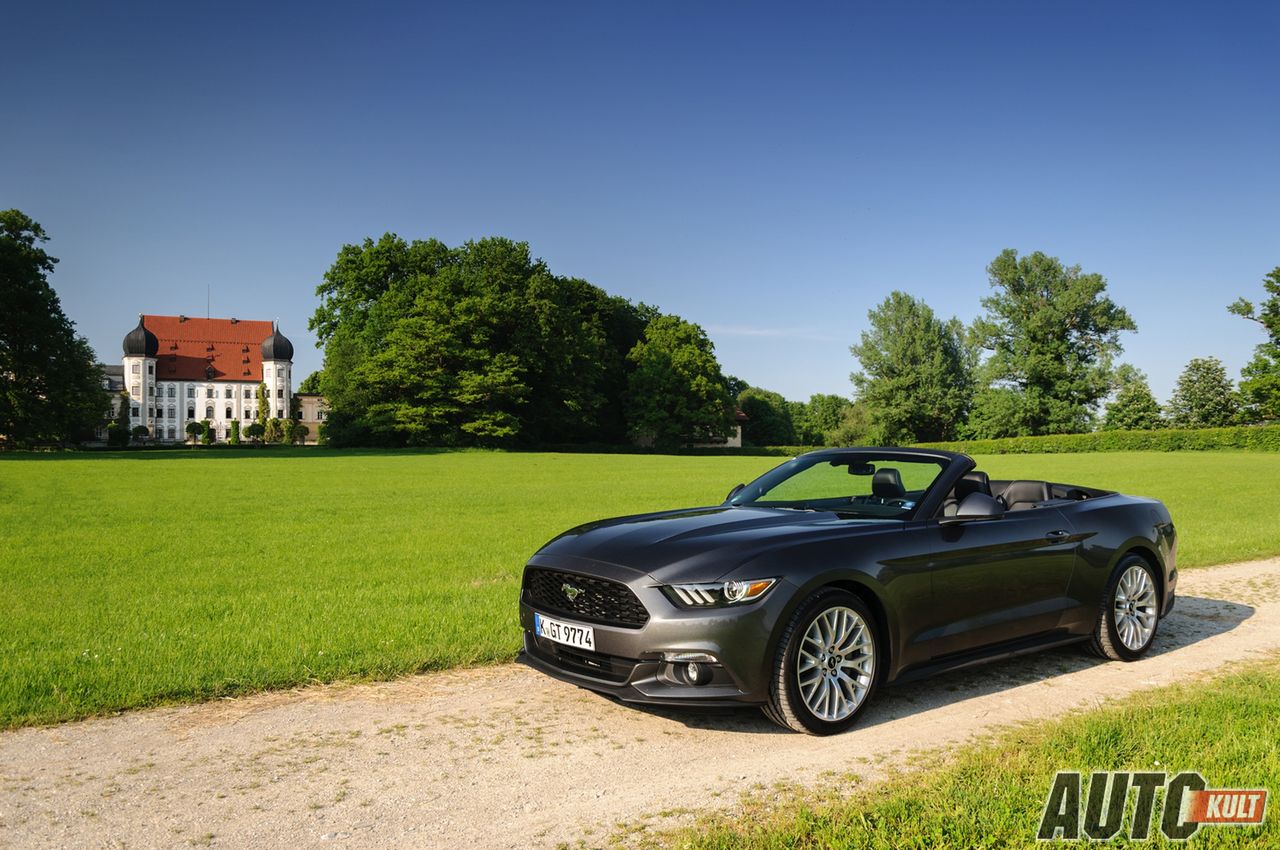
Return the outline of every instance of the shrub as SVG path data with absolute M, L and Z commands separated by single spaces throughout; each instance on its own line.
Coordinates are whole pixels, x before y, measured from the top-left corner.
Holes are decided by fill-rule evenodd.
M 229 425 L 228 442 L 231 445 L 240 445 L 241 441 L 240 436 L 240 426 L 238 420 L 232 420 Z
M 1191 429 L 1171 429 L 1126 431 L 1112 430 L 1081 434 L 1035 436 L 920 444 L 923 448 L 936 448 L 973 454 L 1068 453 L 1084 452 L 1244 450 L 1263 451 L 1280 451 L 1280 425 Z

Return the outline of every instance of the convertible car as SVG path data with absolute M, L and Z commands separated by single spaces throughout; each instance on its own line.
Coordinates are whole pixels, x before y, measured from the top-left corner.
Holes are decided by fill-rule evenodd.
M 963 453 L 892 448 L 818 450 L 795 458 L 750 483 L 734 487 L 723 504 L 598 521 L 564 532 L 535 553 L 524 570 L 520 602 L 524 644 L 520 660 L 552 676 L 630 702 L 685 706 L 760 705 L 772 720 L 795 731 L 828 735 L 850 727 L 882 682 L 899 681 L 1078 641 L 1109 660 L 1133 661 L 1153 643 L 1159 621 L 1174 605 L 1176 536 L 1170 514 L 1159 501 L 1083 486 L 1036 480 L 992 480 Z

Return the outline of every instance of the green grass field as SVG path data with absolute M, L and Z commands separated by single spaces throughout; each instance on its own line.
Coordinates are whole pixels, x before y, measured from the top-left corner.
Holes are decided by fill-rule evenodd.
M 1108 707 L 1009 730 L 983 744 L 960 749 L 948 765 L 912 771 L 844 798 L 794 790 L 780 804 L 758 799 L 742 815 L 705 817 L 695 827 L 628 840 L 631 845 L 692 850 L 816 850 L 820 848 L 910 850 L 1036 846 L 1035 835 L 1052 778 L 1058 770 L 1103 771 L 1199 771 L 1213 788 L 1278 788 L 1280 778 L 1280 660 L 1272 659 L 1218 679 L 1140 692 Z M 1159 833 L 1159 820 L 1153 820 L 1152 841 L 1114 841 L 1121 846 L 1256 848 L 1280 846 L 1280 821 L 1270 813 L 1262 827 L 1205 827 L 1188 842 L 1171 842 Z M 1127 836 L 1132 823 L 1134 795 L 1131 791 L 1120 836 Z
M 124 708 L 346 678 L 385 678 L 415 671 L 511 659 L 518 645 L 515 606 L 520 568 L 537 546 L 567 527 L 600 517 L 720 501 L 730 486 L 778 464 L 780 458 L 475 453 L 395 453 L 282 450 L 0 457 L 0 728 L 56 721 Z M 1279 453 L 1114 454 L 988 457 L 980 462 L 994 477 L 1041 477 L 1161 497 L 1170 506 L 1181 536 L 1180 563 L 1184 568 L 1280 553 Z

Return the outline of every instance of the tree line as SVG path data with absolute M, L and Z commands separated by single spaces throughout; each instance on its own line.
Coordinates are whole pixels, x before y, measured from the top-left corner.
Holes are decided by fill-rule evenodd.
M 1039 252 L 1023 256 L 1006 249 L 987 268 L 992 293 L 980 301 L 985 313 L 966 328 L 957 318 L 942 320 L 924 301 L 896 290 L 868 313 L 869 327 L 849 349 L 862 368 L 850 376 L 856 391 L 852 399 L 815 395 L 807 405 L 787 401 L 778 394 L 753 386 L 738 397 L 749 418 L 745 434 L 752 444 L 893 444 L 1075 433 L 1093 430 L 1216 427 L 1280 419 L 1280 266 L 1262 280 L 1267 297 L 1257 305 L 1242 298 L 1227 309 L 1260 325 L 1267 335 L 1235 386 L 1218 358 L 1201 357 L 1190 360 L 1165 406 L 1156 400 L 1143 373 L 1129 364 L 1114 362 L 1122 352 L 1120 334 L 1138 330 L 1131 316 L 1106 294 L 1106 279 Z

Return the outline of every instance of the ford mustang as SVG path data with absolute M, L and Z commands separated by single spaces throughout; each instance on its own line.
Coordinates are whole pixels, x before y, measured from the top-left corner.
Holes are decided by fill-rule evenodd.
M 524 662 L 554 677 L 630 702 L 685 706 L 760 705 L 772 720 L 797 732 L 838 733 L 853 724 L 880 685 L 1079 641 L 1107 660 L 1134 661 L 1151 647 L 1160 620 L 1174 605 L 1176 536 L 1170 514 L 1159 501 L 1095 488 L 1037 480 L 992 480 L 965 454 L 898 447 L 818 450 L 787 461 L 749 484 L 735 486 L 723 504 L 597 521 L 564 532 L 535 553 L 524 569 L 520 600 Z

